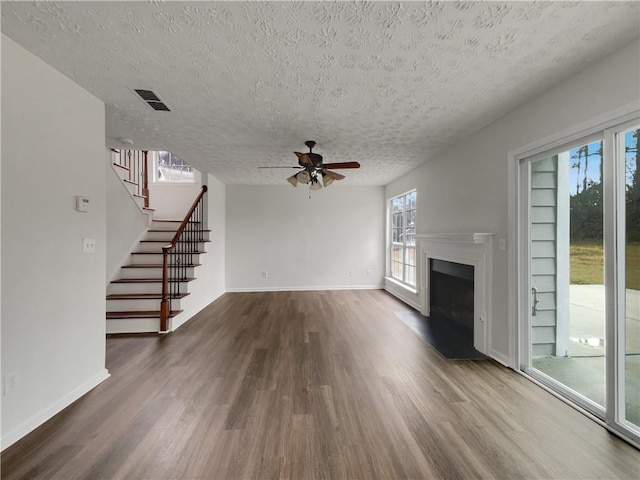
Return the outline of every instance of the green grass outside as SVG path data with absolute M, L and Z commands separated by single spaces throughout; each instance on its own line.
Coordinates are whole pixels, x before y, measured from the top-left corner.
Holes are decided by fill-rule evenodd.
M 578 243 L 573 243 L 570 247 L 570 263 L 571 273 L 570 278 L 571 284 L 604 284 L 603 267 L 604 262 L 603 257 L 603 246 L 600 244 Z M 626 250 L 626 288 L 640 290 L 640 243 L 628 243 Z

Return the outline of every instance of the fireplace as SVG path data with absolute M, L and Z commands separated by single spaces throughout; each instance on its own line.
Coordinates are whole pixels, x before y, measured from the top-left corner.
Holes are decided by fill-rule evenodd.
M 471 332 L 474 348 L 484 354 L 490 355 L 492 279 L 492 233 L 473 233 L 471 234 L 420 234 L 415 236 L 419 246 L 417 267 L 419 282 L 418 291 L 421 313 L 428 317 L 432 315 L 447 315 L 451 320 L 463 325 Z
M 429 281 L 430 289 L 429 293 L 430 317 L 439 319 L 446 322 L 455 322 L 461 334 L 473 341 L 474 313 L 474 266 L 431 258 L 430 262 Z

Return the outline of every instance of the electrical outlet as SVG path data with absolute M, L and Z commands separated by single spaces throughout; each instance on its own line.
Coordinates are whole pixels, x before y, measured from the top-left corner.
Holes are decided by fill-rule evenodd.
M 366 271 L 366 275 L 367 277 L 371 277 L 373 273 L 371 269 L 367 269 Z
M 83 238 L 83 253 L 87 254 L 90 253 L 96 253 L 96 240 L 94 239 L 87 238 Z
M 12 372 L 4 376 L 4 387 L 3 392 L 5 397 L 6 396 L 13 392 L 16 388 L 17 384 L 17 372 Z
M 262 277 L 263 279 L 267 279 L 268 277 L 268 272 L 266 271 L 262 271 Z
M 354 277 L 355 275 L 355 271 L 353 270 L 349 270 L 349 275 L 350 277 Z
M 506 249 L 506 239 L 504 238 L 500 238 L 499 241 L 499 250 L 501 251 L 505 251 Z

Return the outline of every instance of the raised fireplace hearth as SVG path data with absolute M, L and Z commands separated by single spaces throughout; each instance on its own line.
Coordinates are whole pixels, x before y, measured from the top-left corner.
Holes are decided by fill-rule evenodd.
M 445 314 L 452 316 L 452 321 L 466 322 L 468 328 L 472 331 L 474 348 L 483 354 L 489 354 L 490 348 L 489 342 L 491 329 L 492 239 L 493 233 L 473 233 L 469 234 L 416 234 L 418 245 L 418 276 L 420 280 L 418 290 L 421 312 L 425 316 Z

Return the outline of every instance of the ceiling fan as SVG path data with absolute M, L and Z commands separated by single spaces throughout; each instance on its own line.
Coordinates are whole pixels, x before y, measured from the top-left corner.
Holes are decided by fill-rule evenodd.
M 298 159 L 299 166 L 291 167 L 258 167 L 261 168 L 290 168 L 301 169 L 286 180 L 293 186 L 296 187 L 298 183 L 309 184 L 312 190 L 319 190 L 324 184 L 325 188 L 336 180 L 343 180 L 345 176 L 332 171 L 334 169 L 349 169 L 360 168 L 360 164 L 357 162 L 323 163 L 323 156 L 312 151 L 316 144 L 316 141 L 306 141 L 305 144 L 309 149 L 309 153 L 294 152 Z M 322 184 L 320 182 L 321 178 Z

